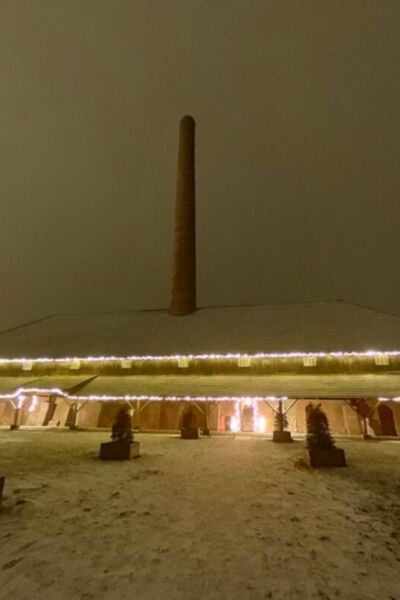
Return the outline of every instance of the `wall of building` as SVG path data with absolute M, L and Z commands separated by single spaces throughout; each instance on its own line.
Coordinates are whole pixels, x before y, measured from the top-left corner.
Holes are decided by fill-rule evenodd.
M 88 428 L 99 427 L 98 423 L 100 422 L 100 416 L 102 408 L 102 402 L 86 402 L 83 407 L 79 411 L 77 419 L 77 426 L 84 428 Z M 108 427 L 108 421 L 106 426 Z
M 14 409 L 11 404 L 10 401 L 6 400 L 1 400 L 0 403 L 0 425 L 5 426 L 9 426 L 13 423 L 14 419 Z
M 349 428 L 349 422 L 350 412 L 344 412 L 345 402 L 338 400 L 325 400 L 321 402 L 320 400 L 313 400 L 299 399 L 293 409 L 295 416 L 295 422 L 293 431 L 301 433 L 306 432 L 306 406 L 310 403 L 314 405 L 322 404 L 323 409 L 327 415 L 332 433 L 341 434 L 349 434 L 354 432 L 357 428 L 352 420 L 350 420 L 351 426 L 351 431 Z M 350 407 L 348 410 L 351 411 Z
M 179 430 L 182 415 L 188 402 L 143 402 L 138 406 L 134 403 L 134 426 L 144 430 Z M 53 406 L 54 412 L 48 422 L 49 427 L 66 427 L 70 405 L 63 398 L 38 397 L 37 405 L 32 411 L 32 399 L 28 397 L 19 413 L 19 424 L 27 426 L 42 426 L 49 415 L 49 407 Z M 353 409 L 348 406 L 346 402 L 338 400 L 323 400 L 322 405 L 328 417 L 332 434 L 359 435 L 363 433 L 362 421 Z M 237 414 L 234 402 L 192 404 L 198 428 L 204 428 L 207 422 L 210 429 L 216 431 L 229 431 L 231 417 Z M 119 409 L 127 404 L 123 402 L 87 402 L 82 404 L 78 414 L 77 425 L 83 428 L 110 428 Z M 310 400 L 300 399 L 292 406 L 287 414 L 290 430 L 294 433 L 306 433 L 306 407 Z M 270 405 L 261 401 L 258 405 L 258 414 L 264 418 L 265 432 L 270 434 L 274 429 L 274 409 L 278 404 Z M 15 410 L 10 401 L 1 400 L 0 405 L 0 426 L 9 426 L 14 422 Z M 370 433 L 377 435 L 385 434 L 378 404 L 368 421 Z M 380 403 L 385 406 L 386 413 L 391 412 L 396 435 L 400 435 L 400 404 L 393 402 Z M 292 403 L 292 399 L 283 403 L 285 411 Z M 313 400 L 312 404 L 317 404 L 321 401 Z M 208 419 L 205 418 L 208 410 Z M 371 402 L 371 407 L 376 404 Z
M 398 403 L 390 402 L 389 405 L 392 409 L 394 417 L 397 435 L 400 436 L 400 403 Z

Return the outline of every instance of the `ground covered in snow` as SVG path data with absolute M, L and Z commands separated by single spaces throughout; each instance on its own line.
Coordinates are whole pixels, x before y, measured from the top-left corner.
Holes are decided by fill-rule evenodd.
M 349 462 L 348 469 L 310 470 L 305 463 L 304 441 L 282 446 L 267 440 L 248 437 L 219 437 L 182 441 L 175 436 L 143 434 L 137 436 L 143 454 L 140 459 L 117 463 L 102 462 L 97 458 L 99 442 L 107 440 L 107 434 L 72 432 L 0 432 L 0 474 L 7 475 L 5 497 L 0 515 L 0 599 L 15 600 L 156 600 L 227 599 L 231 600 L 290 599 L 400 600 L 400 442 L 341 441 Z

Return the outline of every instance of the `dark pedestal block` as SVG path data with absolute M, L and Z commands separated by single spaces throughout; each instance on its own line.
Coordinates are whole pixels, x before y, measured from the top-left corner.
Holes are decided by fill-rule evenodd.
M 281 443 L 285 443 L 292 442 L 293 440 L 291 436 L 291 432 L 289 431 L 279 431 L 277 430 L 273 432 L 273 441 L 276 442 Z
M 195 428 L 190 427 L 186 428 L 182 428 L 181 431 L 181 438 L 184 439 L 198 439 L 199 437 L 199 433 L 198 428 Z
M 113 441 L 110 442 L 102 443 L 100 447 L 100 458 L 106 460 L 128 460 L 132 458 L 140 457 L 140 446 L 139 442 L 133 442 Z
M 312 467 L 343 467 L 347 466 L 346 461 L 344 450 L 337 448 L 331 449 L 308 449 L 309 457 L 309 462 Z

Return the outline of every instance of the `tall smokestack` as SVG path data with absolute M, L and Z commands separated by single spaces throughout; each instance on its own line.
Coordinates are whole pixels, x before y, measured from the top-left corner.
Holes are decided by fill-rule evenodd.
M 195 311 L 196 307 L 196 246 L 195 223 L 195 120 L 190 116 L 184 116 L 180 122 L 176 201 L 175 210 L 174 248 L 173 263 L 172 291 L 170 309 L 170 315 L 186 315 Z

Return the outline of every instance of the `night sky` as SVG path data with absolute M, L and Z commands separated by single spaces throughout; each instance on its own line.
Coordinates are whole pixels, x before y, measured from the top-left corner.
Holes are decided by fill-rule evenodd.
M 197 124 L 198 301 L 200 306 L 342 299 L 400 313 L 400 193 L 400 1 L 391 0 L 0 0 L 0 328 L 4 328 L 53 313 L 164 308 L 169 302 L 178 128 L 181 115 L 193 114 Z

